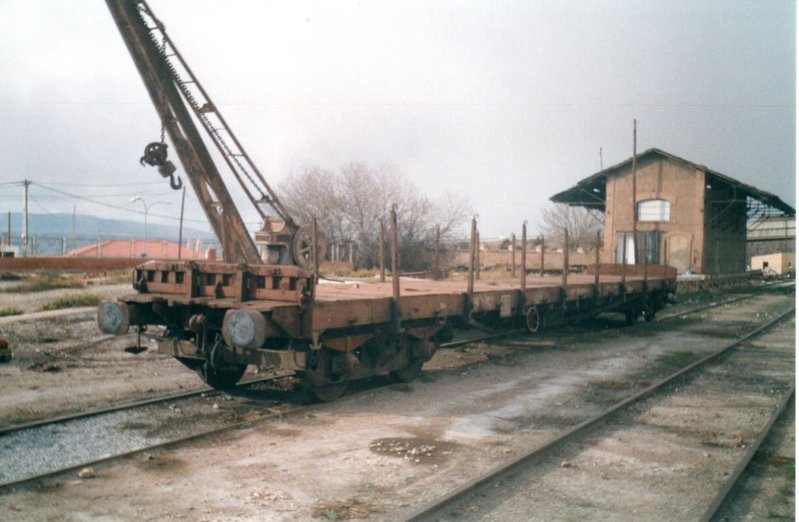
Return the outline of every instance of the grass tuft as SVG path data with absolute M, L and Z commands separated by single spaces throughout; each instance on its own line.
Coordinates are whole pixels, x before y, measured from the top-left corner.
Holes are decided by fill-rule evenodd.
M 12 316 L 17 315 L 21 315 L 25 311 L 17 307 L 5 307 L 0 309 L 0 317 Z
M 696 359 L 696 355 L 690 351 L 684 351 L 682 352 L 671 352 L 664 354 L 658 355 L 655 362 L 660 365 L 675 368 L 681 368 L 687 366 Z
M 36 410 L 28 409 L 18 409 L 9 415 L 6 420 L 8 424 L 21 424 L 41 420 L 47 416 L 44 413 Z
M 38 311 L 45 311 L 76 307 L 91 306 L 95 306 L 99 305 L 103 298 L 94 294 L 72 294 L 54 300 L 41 305 L 38 309 Z
M 5 292 L 12 293 L 31 293 L 57 289 L 71 289 L 84 288 L 86 285 L 84 280 L 79 277 L 62 277 L 46 274 L 41 274 L 23 280 L 18 284 L 5 290 Z

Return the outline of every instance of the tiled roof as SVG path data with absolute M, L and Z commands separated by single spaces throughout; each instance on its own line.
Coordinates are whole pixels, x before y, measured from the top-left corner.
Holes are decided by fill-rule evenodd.
M 178 259 L 178 244 L 164 240 L 148 240 L 146 243 L 140 240 L 109 240 L 73 250 L 66 255 L 73 257 L 93 257 L 116 258 L 145 257 L 141 254 L 146 251 L 148 259 Z M 195 253 L 190 248 L 180 247 L 181 259 L 202 259 L 206 256 L 204 251 Z

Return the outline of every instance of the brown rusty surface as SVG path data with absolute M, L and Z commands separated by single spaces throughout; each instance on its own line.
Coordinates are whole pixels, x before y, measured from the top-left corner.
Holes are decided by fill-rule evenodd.
M 570 275 L 566 287 L 561 277 L 532 275 L 527 277 L 525 290 L 521 290 L 521 281 L 513 280 L 474 281 L 473 293 L 469 293 L 466 281 L 438 281 L 404 278 L 399 281 L 399 298 L 397 306 L 394 300 L 395 289 L 392 282 L 363 281 L 316 285 L 313 299 L 306 289 L 312 280 L 308 273 L 291 266 L 256 266 L 210 263 L 148 262 L 136 269 L 139 293 L 125 297 L 124 301 L 143 304 L 163 300 L 169 305 L 200 305 L 218 309 L 236 308 L 272 313 L 272 320 L 292 337 L 307 338 L 311 333 L 388 323 L 397 318 L 401 321 L 441 319 L 472 314 L 498 313 L 500 318 L 523 315 L 525 305 L 553 304 L 562 302 L 591 303 L 598 299 L 614 302 L 619 298 L 627 299 L 645 292 L 673 289 L 674 280 L 668 270 L 650 267 L 649 273 L 666 274 L 666 278 L 650 276 L 645 287 L 640 271 L 629 270 L 624 283 L 619 275 L 601 275 L 598 286 L 593 275 Z
M 25 271 L 35 271 L 40 270 L 45 271 L 54 270 L 88 272 L 132 269 L 143 261 L 139 258 L 81 258 L 59 257 L 20 257 L 12 258 L 3 256 L 0 260 L 0 270 Z
M 321 284 L 317 287 L 316 294 L 317 301 L 337 301 L 353 299 L 362 299 L 366 297 L 391 297 L 392 293 L 391 283 L 367 282 L 359 282 L 350 284 Z M 400 293 L 401 297 L 443 294 L 465 294 L 467 290 L 465 281 L 448 281 L 414 280 L 400 279 Z M 474 281 L 474 288 L 475 293 L 519 290 L 520 286 L 519 282 L 514 280 L 492 280 L 488 281 Z M 562 286 L 560 276 L 546 276 L 530 275 L 527 279 L 527 289 L 558 289 Z M 593 286 L 595 277 L 581 274 L 579 275 L 570 275 L 568 279 L 568 288 L 575 286 Z M 601 281 L 603 292 L 609 292 L 621 282 L 621 276 L 602 274 Z M 644 277 L 627 273 L 627 283 L 630 287 L 636 282 L 642 281 Z M 651 276 L 650 284 L 662 278 Z

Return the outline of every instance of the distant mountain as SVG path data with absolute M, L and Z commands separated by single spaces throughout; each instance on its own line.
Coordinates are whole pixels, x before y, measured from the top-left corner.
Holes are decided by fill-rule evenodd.
M 87 215 L 75 215 L 76 240 L 73 245 L 73 214 L 29 214 L 28 219 L 29 236 L 36 239 L 36 255 L 61 254 L 65 246 L 67 250 L 110 239 L 142 239 L 144 234 L 143 218 L 139 221 L 108 219 Z M 156 223 L 147 223 L 147 239 L 163 239 L 178 242 L 179 225 L 164 225 Z M 22 217 L 21 213 L 11 213 L 11 244 L 21 246 Z M 213 233 L 184 226 L 183 235 L 184 246 L 187 238 L 201 238 L 205 244 L 216 241 Z M 8 213 L 0 214 L 0 233 L 4 239 L 8 234 Z

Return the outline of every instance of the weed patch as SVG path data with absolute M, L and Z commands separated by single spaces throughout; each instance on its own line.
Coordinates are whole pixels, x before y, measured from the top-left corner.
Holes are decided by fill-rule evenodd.
M 44 419 L 46 416 L 44 413 L 30 409 L 24 409 L 20 410 L 17 410 L 10 414 L 6 419 L 8 424 L 21 424 Z
M 655 361 L 658 365 L 670 368 L 681 368 L 686 366 L 696 359 L 696 355 L 690 351 L 685 351 L 681 352 L 671 352 L 664 354 L 658 355 Z
M 23 314 L 25 310 L 15 307 L 5 307 L 0 309 L 0 317 L 19 315 Z
M 39 306 L 38 311 L 44 311 L 87 306 L 98 306 L 102 300 L 100 296 L 93 294 L 72 294 L 54 300 Z
M 84 288 L 86 285 L 84 279 L 77 277 L 62 277 L 45 274 L 41 274 L 21 281 L 20 283 L 4 290 L 8 293 L 31 293 L 57 289 L 69 289 Z
M 325 502 L 320 504 L 314 508 L 312 515 L 314 519 L 332 521 L 369 518 L 372 513 L 381 513 L 382 509 L 367 502 L 362 501 L 356 498 L 350 498 L 344 501 L 335 501 Z

